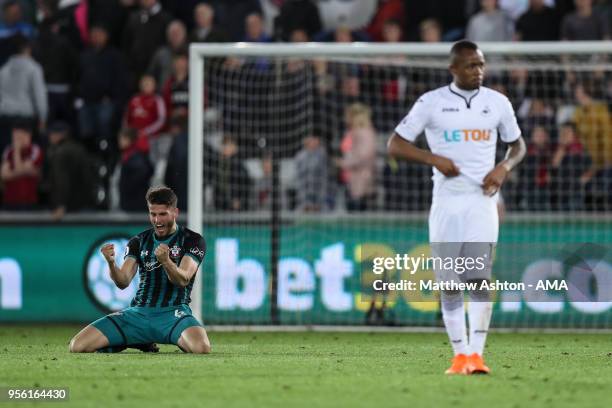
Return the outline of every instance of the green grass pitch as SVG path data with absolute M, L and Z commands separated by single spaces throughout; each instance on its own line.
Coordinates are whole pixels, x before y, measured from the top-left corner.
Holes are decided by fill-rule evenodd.
M 598 407 L 609 406 L 612 386 L 612 342 L 610 334 L 490 334 L 485 358 L 493 372 L 488 376 L 446 376 L 442 373 L 448 366 L 450 351 L 446 336 L 441 333 L 414 334 L 410 333 L 322 333 L 318 332 L 264 333 L 210 333 L 214 353 L 206 356 L 185 355 L 172 346 L 163 346 L 160 354 L 146 354 L 131 350 L 116 354 L 68 354 L 67 346 L 68 339 L 79 330 L 77 326 L 4 326 L 0 331 L 0 386 L 23 387 L 70 387 L 70 400 L 50 406 L 93 407 L 355 407 Z M 0 403 L 0 407 L 47 406 L 43 403 Z

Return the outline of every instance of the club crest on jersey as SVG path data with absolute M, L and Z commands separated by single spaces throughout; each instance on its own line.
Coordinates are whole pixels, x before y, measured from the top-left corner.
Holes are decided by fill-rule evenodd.
M 491 113 L 491 108 L 490 110 L 489 106 L 485 106 L 481 112 L 481 115 L 486 117 L 490 115 Z
M 170 255 L 170 257 L 176 258 L 178 257 L 180 253 L 180 248 L 177 246 L 175 245 L 169 249 Z
M 141 258 L 143 258 L 149 255 L 149 251 L 147 250 L 142 250 L 140 254 Z

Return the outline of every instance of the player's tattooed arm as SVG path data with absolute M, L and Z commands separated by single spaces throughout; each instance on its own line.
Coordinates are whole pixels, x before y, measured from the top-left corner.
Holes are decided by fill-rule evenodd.
M 508 174 L 512 169 L 522 161 L 526 153 L 526 146 L 523 138 L 519 137 L 516 141 L 509 143 L 509 147 L 505 159 L 498 164 L 492 171 L 488 173 L 483 182 L 483 190 L 486 195 L 493 195 L 500 189 Z
M 404 139 L 396 133 L 394 133 L 389 140 L 387 144 L 387 151 L 390 156 L 395 158 L 426 164 L 435 167 L 443 174 L 447 177 L 453 177 L 459 175 L 460 171 L 453 161 L 445 157 L 434 154 L 429 151 L 417 147 L 412 143 Z
M 123 289 L 129 286 L 130 283 L 134 277 L 137 269 L 136 260 L 131 257 L 126 257 L 120 269 L 115 262 L 115 252 L 113 244 L 106 244 L 101 247 L 101 252 L 108 264 L 111 278 L 115 283 L 118 288 Z
M 158 260 L 161 264 L 166 272 L 169 280 L 176 286 L 184 287 L 188 285 L 191 279 L 197 271 L 198 265 L 192 257 L 188 256 L 184 256 L 178 266 L 170 259 L 168 246 L 164 244 L 160 244 L 155 250 L 155 254 Z

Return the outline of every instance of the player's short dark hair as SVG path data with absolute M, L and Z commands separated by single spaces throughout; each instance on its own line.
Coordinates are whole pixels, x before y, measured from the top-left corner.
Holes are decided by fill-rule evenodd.
M 157 205 L 165 205 L 171 207 L 177 207 L 178 198 L 172 189 L 166 186 L 159 186 L 155 187 L 150 187 L 146 194 L 146 199 L 147 203 Z
M 451 62 L 455 61 L 457 57 L 465 51 L 477 51 L 479 48 L 477 44 L 471 41 L 467 40 L 461 40 L 455 43 L 454 43 L 450 51 L 450 58 Z

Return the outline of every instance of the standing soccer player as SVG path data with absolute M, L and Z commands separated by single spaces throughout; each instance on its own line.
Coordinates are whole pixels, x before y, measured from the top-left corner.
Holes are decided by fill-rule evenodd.
M 189 307 L 190 295 L 198 268 L 205 255 L 206 246 L 203 236 L 175 223 L 178 215 L 177 197 L 171 189 L 166 187 L 149 188 L 146 197 L 150 221 L 153 227 L 130 239 L 126 249 L 124 262 L 120 269 L 115 262 L 115 250 L 112 244 L 102 246 L 101 251 L 109 265 L 110 275 L 117 286 L 122 289 L 128 286 L 138 270 L 140 280 L 138 290 L 129 308 L 107 315 L 84 328 L 71 340 L 69 348 L 71 352 L 118 352 L 130 346 L 145 351 L 158 351 L 155 343 L 174 344 L 185 352 L 203 354 L 210 353 L 211 347 L 206 331 L 193 315 Z
M 492 304 L 489 290 L 480 290 L 482 281 L 490 281 L 493 253 L 498 237 L 497 193 L 509 173 L 524 157 L 526 148 L 512 106 L 504 95 L 482 85 L 485 68 L 484 55 L 475 43 L 463 40 L 454 44 L 450 53 L 450 71 L 453 77 L 451 84 L 426 93 L 419 98 L 408 114 L 396 128 L 388 143 L 388 154 L 394 157 L 432 165 L 434 185 L 432 205 L 429 217 L 429 239 L 432 246 L 432 254 L 442 256 L 450 253 L 455 257 L 482 256 L 488 260 L 481 269 L 451 270 L 435 269 L 436 280 L 443 282 L 477 283 L 477 289 L 468 291 L 470 301 L 467 310 L 470 334 L 468 342 L 464 305 L 463 290 L 441 290 L 441 303 L 443 319 L 454 353 L 451 367 L 447 370 L 446 374 L 485 374 L 490 371 L 482 358 L 492 311 Z M 495 166 L 495 154 L 498 135 L 509 147 L 505 159 Z M 417 148 L 413 143 L 424 129 L 430 151 Z

